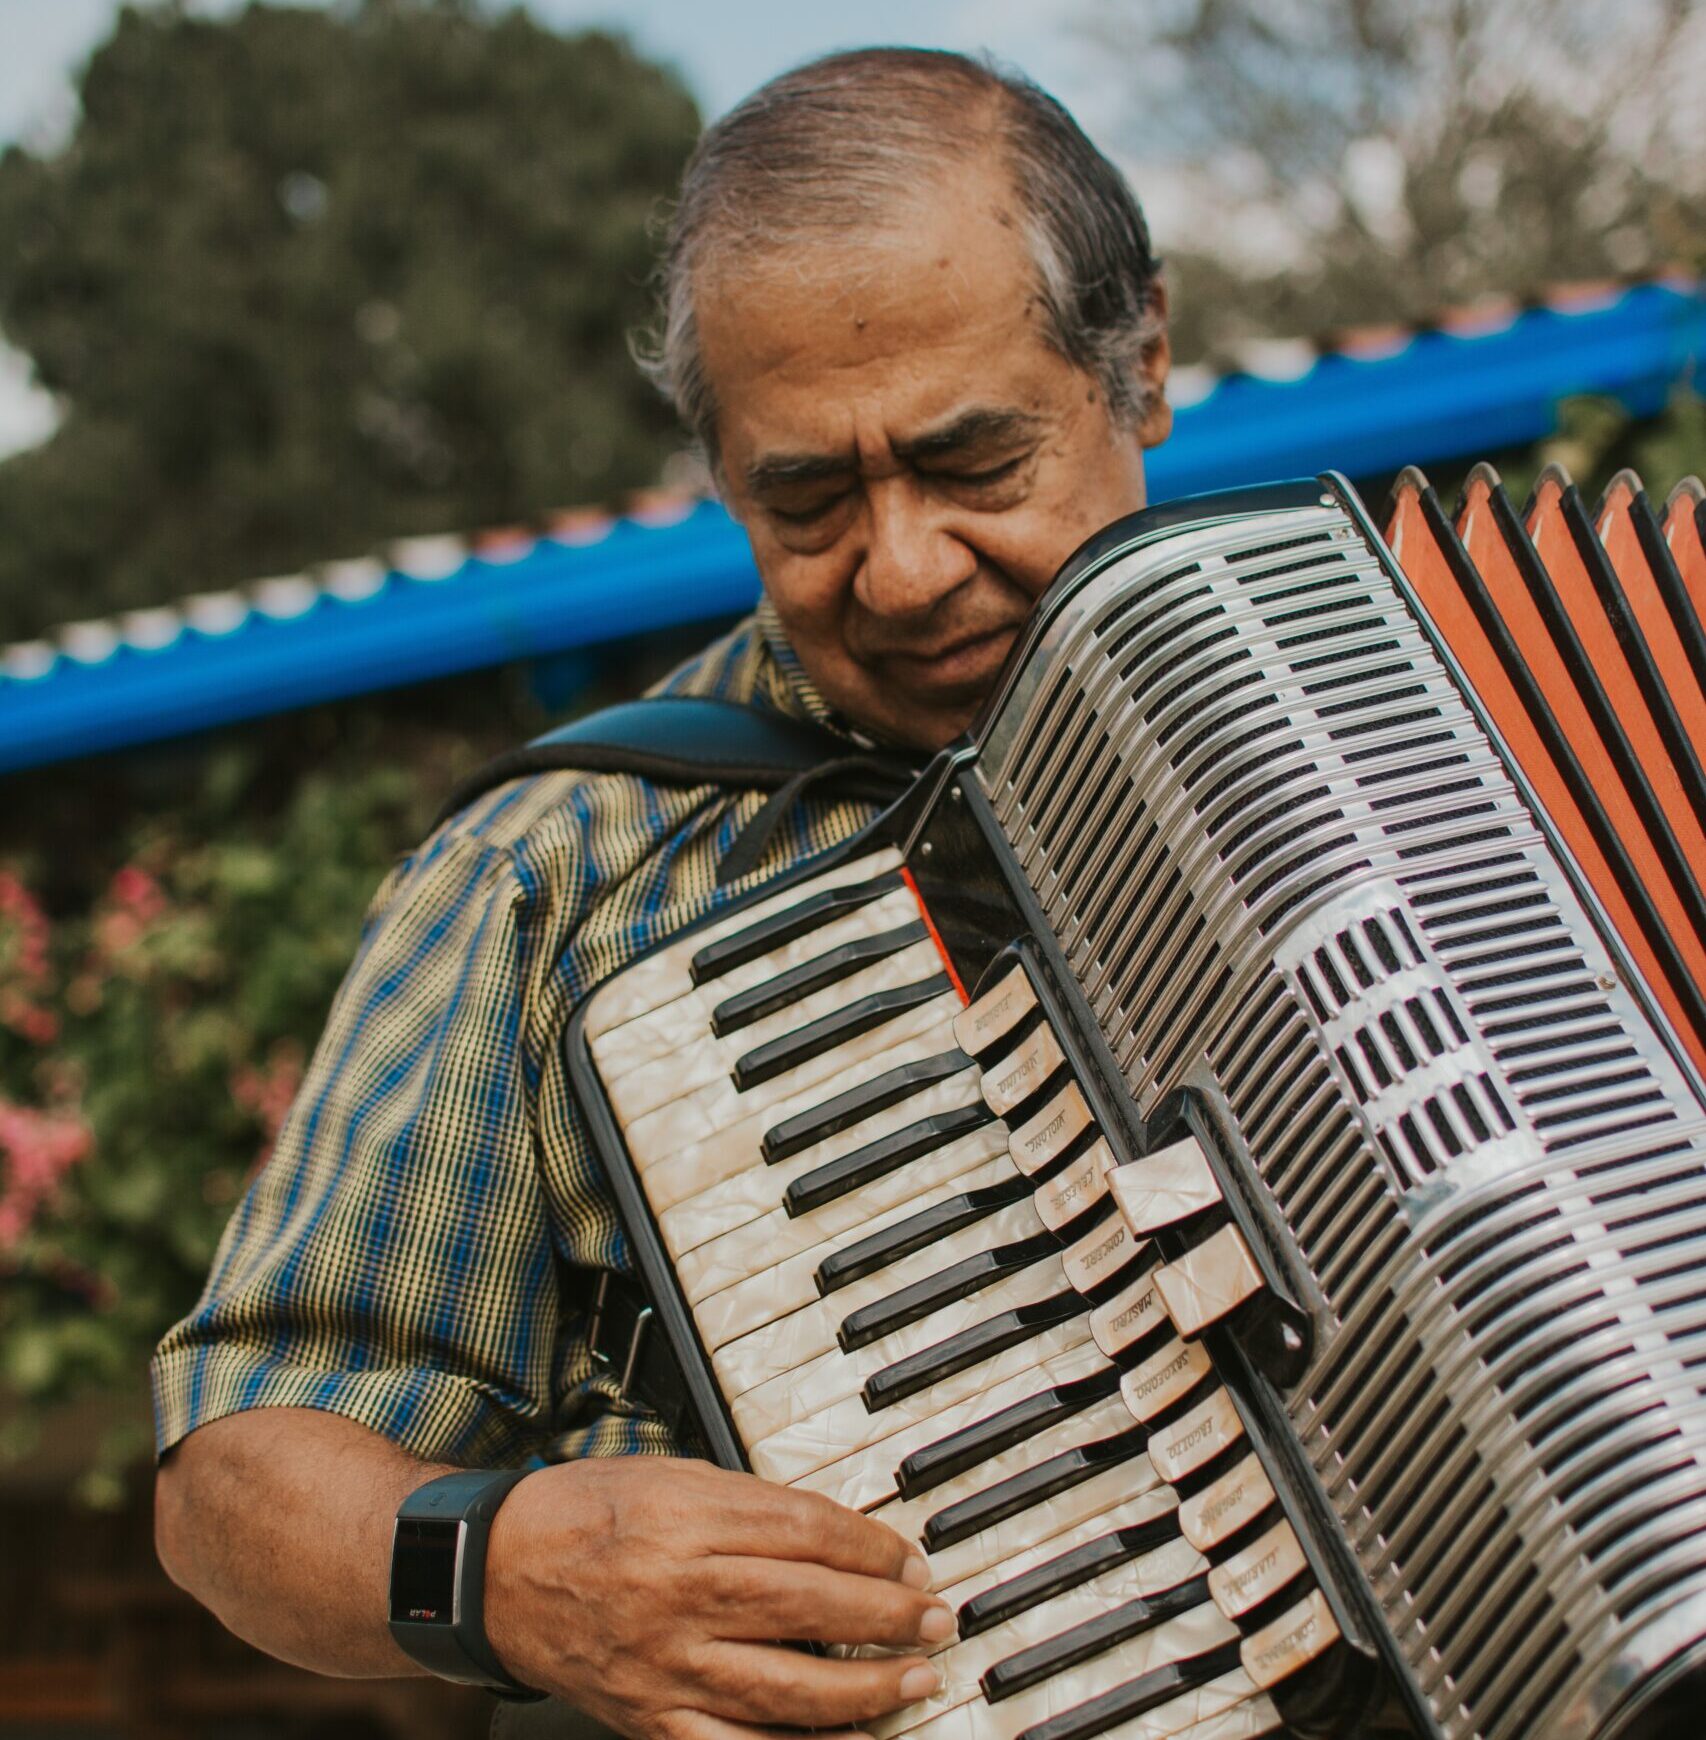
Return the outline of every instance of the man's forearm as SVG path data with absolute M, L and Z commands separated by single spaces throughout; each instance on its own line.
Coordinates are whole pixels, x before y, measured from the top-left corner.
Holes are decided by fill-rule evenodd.
M 386 1628 L 392 1519 L 406 1494 L 448 1469 L 414 1459 L 381 1436 L 345 1418 L 313 1410 L 268 1408 L 232 1415 L 199 1428 L 173 1450 L 159 1472 L 155 1530 L 160 1558 L 172 1579 L 206 1605 L 237 1635 L 277 1658 L 329 1675 L 392 1677 L 422 1672 L 397 1648 Z

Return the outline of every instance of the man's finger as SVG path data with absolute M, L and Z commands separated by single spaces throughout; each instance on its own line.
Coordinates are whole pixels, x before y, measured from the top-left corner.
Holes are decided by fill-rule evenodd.
M 745 1556 L 722 1556 L 703 1563 L 703 1593 L 714 1606 L 707 1619 L 715 1635 L 732 1640 L 784 1639 L 837 1644 L 878 1644 L 901 1649 L 935 1649 L 953 1635 L 954 1615 L 946 1602 L 890 1578 L 847 1573 L 823 1565 Z
M 854 1574 L 898 1580 L 920 1588 L 927 1586 L 929 1571 L 917 1546 L 880 1522 L 814 1493 L 794 1491 L 749 1477 L 737 1477 L 742 1487 L 735 1504 L 725 1508 L 714 1549 L 722 1552 L 817 1563 Z
M 657 1740 L 799 1740 L 798 1736 L 780 1729 L 739 1722 L 692 1708 L 668 1712 L 657 1720 Z M 838 1736 L 815 1736 L 813 1740 L 855 1740 L 855 1736 L 846 1734 Z M 856 1740 L 868 1740 L 863 1735 Z
M 705 1646 L 692 1665 L 710 1711 L 730 1719 L 765 1726 L 836 1728 L 856 1725 L 931 1695 L 940 1685 L 940 1673 L 921 1657 L 842 1659 L 821 1657 L 799 1650 L 756 1644 L 732 1642 Z

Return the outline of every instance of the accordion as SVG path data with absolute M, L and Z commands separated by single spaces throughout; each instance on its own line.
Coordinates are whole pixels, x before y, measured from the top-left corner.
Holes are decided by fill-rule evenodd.
M 709 1455 L 870 1512 L 921 1544 L 959 1623 L 936 1694 L 870 1726 L 876 1740 L 1238 1740 L 1268 1734 L 1569 1739 L 1706 1733 L 1706 607 L 1699 485 L 1656 512 L 1628 473 L 1593 511 L 1555 470 L 1521 516 L 1484 467 L 1450 518 L 1417 473 L 1400 477 L 1384 537 L 1339 476 L 1167 503 L 1114 524 L 1079 551 L 1046 592 L 978 724 L 861 836 L 634 960 L 581 1005 L 568 1039 L 572 1076 Z

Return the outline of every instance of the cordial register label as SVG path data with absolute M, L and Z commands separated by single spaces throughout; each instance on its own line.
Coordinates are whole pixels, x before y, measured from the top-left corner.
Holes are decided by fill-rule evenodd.
M 1324 1595 L 1317 1588 L 1303 1601 L 1242 1642 L 1240 1652 L 1245 1670 L 1260 1688 L 1267 1689 L 1289 1677 L 1339 1639 L 1340 1633 Z

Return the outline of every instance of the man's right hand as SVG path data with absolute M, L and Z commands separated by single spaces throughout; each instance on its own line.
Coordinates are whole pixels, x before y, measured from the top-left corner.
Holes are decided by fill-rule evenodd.
M 499 1510 L 489 1542 L 485 1598 L 487 1635 L 503 1664 L 521 1682 L 557 1694 L 634 1740 L 750 1740 L 755 1730 L 780 1726 L 841 1730 L 931 1694 L 940 1678 L 920 1653 L 852 1660 L 817 1656 L 784 1643 L 876 1644 L 922 1653 L 953 1634 L 952 1612 L 924 1589 L 929 1572 L 916 1547 L 879 1522 L 827 1500 L 693 1461 L 635 1458 L 589 1460 L 544 1468 L 515 1487 Z

